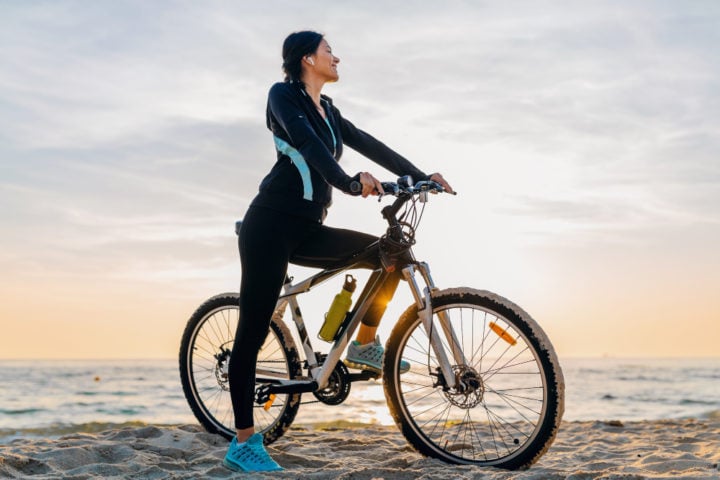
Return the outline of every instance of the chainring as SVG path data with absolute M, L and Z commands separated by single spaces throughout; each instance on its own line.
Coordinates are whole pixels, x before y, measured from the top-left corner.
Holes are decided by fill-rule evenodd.
M 351 384 L 349 371 L 343 362 L 338 361 L 328 381 L 328 385 L 324 389 L 313 392 L 313 394 L 319 401 L 328 405 L 338 405 L 344 402 L 347 398 L 350 392 Z M 321 363 L 326 359 L 324 354 L 320 359 Z

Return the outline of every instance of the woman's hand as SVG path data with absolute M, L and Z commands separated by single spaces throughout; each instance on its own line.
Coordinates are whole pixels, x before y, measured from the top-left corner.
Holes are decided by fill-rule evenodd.
M 385 193 L 382 187 L 381 182 L 368 172 L 360 173 L 359 181 L 362 186 L 362 191 L 361 196 L 365 198 L 370 195 L 377 195 Z
M 430 180 L 438 183 L 449 193 L 454 193 L 454 190 L 452 188 L 443 177 L 440 173 L 433 173 L 430 178 Z

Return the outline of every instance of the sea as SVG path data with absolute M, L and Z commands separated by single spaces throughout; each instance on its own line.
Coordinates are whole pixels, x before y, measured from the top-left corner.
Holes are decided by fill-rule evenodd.
M 74 432 L 95 432 L 124 426 L 197 424 L 182 391 L 177 360 L 0 360 L 0 443 L 21 437 L 57 437 Z M 604 358 L 586 359 L 560 359 L 566 382 L 565 421 L 610 420 L 628 421 L 695 418 L 720 420 L 720 358 L 698 359 L 636 359 Z M 340 405 L 330 406 L 315 402 L 312 394 L 304 394 L 295 425 L 352 423 L 386 425 L 393 423 L 388 411 L 380 381 L 353 382 L 348 399 Z

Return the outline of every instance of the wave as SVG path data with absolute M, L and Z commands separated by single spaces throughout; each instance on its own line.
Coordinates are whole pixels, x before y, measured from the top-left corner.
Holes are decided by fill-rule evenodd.
M 718 405 L 718 402 L 714 401 L 709 401 L 693 399 L 682 399 L 678 402 L 680 406 L 681 405 L 703 405 L 714 406 Z
M 147 411 L 147 407 L 143 406 L 125 406 L 127 407 L 115 408 L 96 408 L 95 412 L 104 414 L 113 415 L 138 415 L 143 413 Z
M 0 414 L 9 415 L 20 415 L 33 414 L 45 411 L 47 410 L 43 408 L 25 408 L 23 409 L 0 409 Z
M 76 395 L 81 396 L 100 396 L 104 395 L 125 397 L 126 396 L 136 396 L 140 395 L 136 392 L 126 391 L 103 391 L 97 390 L 99 391 L 79 391 L 75 392 Z
M 674 383 L 677 379 L 669 378 L 664 378 L 656 376 L 646 375 L 638 375 L 630 376 L 622 375 L 617 377 L 617 380 L 624 382 L 643 382 L 664 384 L 665 383 Z

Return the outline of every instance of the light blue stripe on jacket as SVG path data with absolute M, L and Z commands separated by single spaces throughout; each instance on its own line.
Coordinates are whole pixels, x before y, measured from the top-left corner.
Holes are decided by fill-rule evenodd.
M 303 198 L 306 200 L 313 201 L 313 190 L 310 171 L 307 162 L 299 151 L 277 136 L 274 136 L 274 140 L 277 150 L 283 154 L 288 156 L 299 171 L 303 186 Z

